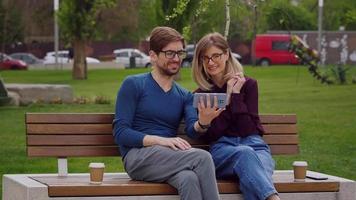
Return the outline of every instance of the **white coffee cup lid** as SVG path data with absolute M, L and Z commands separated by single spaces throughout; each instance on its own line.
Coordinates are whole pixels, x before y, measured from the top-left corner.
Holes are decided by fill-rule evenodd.
M 308 166 L 307 162 L 305 161 L 294 161 L 293 164 L 293 166 Z
M 89 166 L 91 168 L 104 168 L 105 166 L 105 164 L 103 163 L 90 163 Z

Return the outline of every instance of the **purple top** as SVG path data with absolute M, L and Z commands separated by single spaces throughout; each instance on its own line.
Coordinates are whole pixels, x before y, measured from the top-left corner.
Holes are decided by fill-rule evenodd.
M 256 80 L 245 76 L 246 81 L 241 90 L 239 94 L 235 93 L 231 94 L 231 102 L 221 114 L 213 120 L 210 127 L 205 135 L 208 140 L 212 142 L 218 139 L 222 136 L 230 136 L 245 137 L 251 135 L 258 134 L 263 135 L 264 131 L 262 126 L 260 120 L 258 113 L 258 88 Z M 195 92 L 220 93 L 226 93 L 227 87 L 227 83 L 221 88 L 215 85 L 210 91 L 204 91 L 199 89 Z

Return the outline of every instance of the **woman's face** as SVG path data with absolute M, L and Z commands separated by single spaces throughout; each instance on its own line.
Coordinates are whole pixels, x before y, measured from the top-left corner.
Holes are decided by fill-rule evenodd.
M 203 62 L 203 66 L 205 70 L 212 78 L 217 77 L 222 77 L 222 76 L 225 70 L 226 64 L 227 59 L 228 61 L 228 52 L 224 53 L 224 51 L 219 48 L 213 46 L 209 48 L 208 48 L 205 52 L 201 58 Z

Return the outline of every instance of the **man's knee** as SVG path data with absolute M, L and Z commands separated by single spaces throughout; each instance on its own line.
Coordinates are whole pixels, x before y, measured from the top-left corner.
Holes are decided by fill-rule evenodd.
M 186 186 L 187 185 L 199 185 L 199 180 L 197 176 L 194 171 L 189 170 L 185 170 L 178 173 L 177 173 L 176 177 L 178 184 L 182 187 Z
M 194 149 L 194 151 L 192 153 L 195 158 L 206 161 L 212 162 L 212 158 L 210 153 L 207 151 L 200 149 Z

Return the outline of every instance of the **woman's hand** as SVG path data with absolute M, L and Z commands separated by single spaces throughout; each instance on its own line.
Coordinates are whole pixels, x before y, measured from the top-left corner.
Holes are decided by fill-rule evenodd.
M 243 76 L 242 73 L 236 73 L 235 75 L 231 77 L 229 81 L 227 83 L 227 90 L 228 96 L 231 96 L 228 94 L 234 93 L 240 93 L 240 91 L 246 80 Z
M 201 96 L 198 104 L 199 118 L 199 123 L 203 125 L 210 125 L 211 121 L 221 113 L 224 109 L 220 108 L 218 108 L 218 101 L 216 96 L 214 96 L 214 102 L 212 102 L 210 100 L 210 96 L 208 95 L 206 96 L 207 102 L 205 106 L 205 104 L 202 96 Z M 213 103 L 213 105 L 211 104 Z

